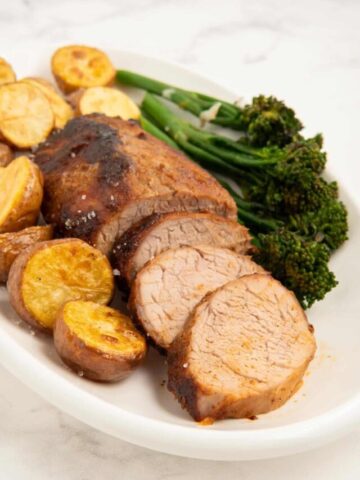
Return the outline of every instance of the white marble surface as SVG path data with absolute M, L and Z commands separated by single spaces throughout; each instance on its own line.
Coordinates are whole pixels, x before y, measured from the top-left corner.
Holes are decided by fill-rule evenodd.
M 0 44 L 7 47 L 40 42 L 80 42 L 131 49 L 179 62 L 204 73 L 243 94 L 273 93 L 284 98 L 295 107 L 311 132 L 322 130 L 326 136 L 326 145 L 330 152 L 330 167 L 360 202 L 358 183 L 360 173 L 357 140 L 359 136 L 358 113 L 360 109 L 360 3 L 356 0 L 304 0 L 300 2 L 281 0 L 106 0 L 10 0 L 0 0 Z M 110 477 L 131 479 L 200 478 L 285 479 L 291 475 L 292 480 L 305 479 L 350 480 L 360 477 L 360 428 L 346 438 L 319 450 L 292 457 L 265 461 L 236 463 L 209 462 L 178 458 L 151 452 L 119 441 L 91 429 L 55 410 L 0 368 L 0 478 L 13 480 L 44 479 L 90 480 Z

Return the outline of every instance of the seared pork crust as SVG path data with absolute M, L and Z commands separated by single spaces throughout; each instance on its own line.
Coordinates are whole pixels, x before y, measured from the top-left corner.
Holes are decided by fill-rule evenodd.
M 181 154 L 141 129 L 137 122 L 111 118 L 97 114 L 92 114 L 75 118 L 69 122 L 64 129 L 53 134 L 48 141 L 41 145 L 36 154 L 35 160 L 43 172 L 45 179 L 45 195 L 43 205 L 43 213 L 47 222 L 55 225 L 58 235 L 76 237 L 83 239 L 108 254 L 115 240 L 135 223 L 151 214 L 173 211 L 209 211 L 232 219 L 236 219 L 236 207 L 231 197 L 211 175 Z

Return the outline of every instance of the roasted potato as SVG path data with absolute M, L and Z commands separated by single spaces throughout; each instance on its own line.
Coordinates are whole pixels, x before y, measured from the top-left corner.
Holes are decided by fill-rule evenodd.
M 0 233 L 19 231 L 24 228 L 35 225 L 39 214 L 39 211 L 43 196 L 43 178 L 41 172 L 38 167 L 25 156 L 21 156 L 12 161 L 7 167 L 0 169 Z
M 45 96 L 49 102 L 53 112 L 54 116 L 54 124 L 55 128 L 63 128 L 65 125 L 74 115 L 73 109 L 71 107 L 57 92 L 50 82 L 44 79 L 36 77 L 27 77 L 29 78 L 22 79 L 22 81 L 30 84 L 40 89 Z
M 113 82 L 115 75 L 115 70 L 108 57 L 105 53 L 95 48 L 77 45 L 73 45 L 59 48 L 53 55 L 51 62 L 52 71 L 60 89 L 65 93 L 69 93 L 79 88 L 84 88 L 96 86 L 106 86 Z
M 0 130 L 2 135 L 6 140 L 20 149 L 24 149 L 32 147 L 45 140 L 52 129 L 54 125 L 54 115 L 49 102 L 40 89 L 26 82 L 18 82 L 0 86 Z
M 142 335 L 137 331 L 129 318 L 118 311 L 89 301 L 72 301 L 65 304 L 58 314 L 54 328 L 54 341 L 56 350 L 66 365 L 78 373 L 89 379 L 99 381 L 115 381 L 125 378 L 144 358 L 146 351 L 146 343 Z
M 1 58 L 0 59 L 0 85 L 6 84 L 9 83 L 16 81 L 16 76 L 11 66 L 5 59 Z
M 70 238 L 37 243 L 24 251 L 16 258 L 11 267 L 7 284 L 10 302 L 15 310 L 22 319 L 38 329 L 51 331 L 58 311 L 66 302 L 73 300 L 93 300 L 100 304 L 107 304 L 112 298 L 114 285 L 113 274 L 109 261 L 102 253 L 81 240 Z
M 0 167 L 5 167 L 12 161 L 13 157 L 13 155 L 12 151 L 9 146 L 4 143 L 0 143 Z
M 82 88 L 80 88 L 66 95 L 66 98 L 69 103 L 76 113 L 80 113 L 78 111 L 78 107 L 81 96 L 82 96 L 86 89 Z
M 125 120 L 132 119 L 136 119 L 140 118 L 140 113 L 139 109 L 132 99 L 130 98 L 122 92 L 114 88 L 108 87 L 91 87 L 84 91 L 80 97 L 78 103 L 78 114 L 83 115 L 94 113 L 102 113 L 110 117 L 119 117 Z
M 18 232 L 13 232 L 0 234 L 0 283 L 4 283 L 7 281 L 10 268 L 16 257 L 29 246 L 42 241 L 50 240 L 53 235 L 53 227 L 49 225 L 45 226 L 36 226 L 27 228 Z

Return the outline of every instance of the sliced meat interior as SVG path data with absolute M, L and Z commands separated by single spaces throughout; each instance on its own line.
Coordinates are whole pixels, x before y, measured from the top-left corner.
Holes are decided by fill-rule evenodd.
M 228 192 L 208 173 L 179 152 L 142 130 L 136 122 L 107 117 L 99 114 L 92 114 L 78 117 L 70 121 L 63 130 L 54 133 L 38 150 L 34 159 L 43 172 L 45 181 L 45 193 L 43 205 L 43 214 L 48 223 L 54 224 L 60 236 L 78 237 L 92 244 L 105 253 L 109 253 L 115 240 L 135 223 L 152 214 L 174 211 L 207 211 L 236 220 L 236 206 Z
M 214 214 L 208 213 L 175 212 L 160 215 L 156 214 L 148 217 L 125 233 L 115 245 L 113 250 L 114 264 L 130 285 L 139 270 L 150 260 L 164 251 L 173 248 L 184 245 L 209 245 L 228 248 L 242 254 L 246 254 L 251 249 L 251 238 L 246 227 L 236 222 Z
M 305 314 L 293 293 L 288 290 L 269 275 L 253 274 L 230 282 L 207 297 L 197 306 L 192 316 L 185 326 L 181 335 L 176 338 L 168 352 L 168 387 L 195 420 L 251 417 L 277 408 L 286 402 L 299 387 L 304 373 L 316 350 L 315 340 Z
M 148 263 L 136 276 L 131 292 L 129 303 L 129 307 L 134 316 L 148 334 L 158 346 L 167 349 L 175 338 L 180 332 L 195 307 L 205 295 L 228 282 L 243 275 L 265 271 L 248 257 L 237 254 L 231 250 L 210 246 L 185 246 L 165 251 Z

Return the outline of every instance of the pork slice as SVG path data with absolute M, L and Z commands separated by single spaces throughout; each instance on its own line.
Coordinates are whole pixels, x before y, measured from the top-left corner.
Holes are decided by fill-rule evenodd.
M 225 217 L 236 219 L 236 206 L 228 192 L 207 172 L 191 161 L 184 155 L 142 130 L 136 122 L 112 118 L 97 114 L 91 114 L 73 119 L 60 131 L 53 134 L 48 141 L 41 145 L 36 153 L 35 160 L 43 172 L 45 181 L 44 192 L 43 213 L 46 221 L 55 225 L 58 235 L 82 238 L 108 255 L 115 240 L 134 224 L 153 213 L 163 213 L 173 211 L 209 211 Z
M 304 373 L 316 350 L 316 344 L 305 314 L 293 293 L 289 291 L 279 282 L 268 275 L 252 274 L 228 283 L 204 299 L 195 309 L 191 317 L 184 327 L 182 334 L 175 339 L 168 352 L 168 388 L 195 420 L 252 417 L 280 407 L 295 393 L 301 384 Z
M 205 295 L 228 282 L 243 275 L 265 271 L 247 256 L 240 255 L 230 250 L 217 247 L 201 245 L 203 246 L 185 246 L 165 251 L 151 261 L 139 272 L 134 281 L 130 296 L 129 307 L 134 317 L 156 344 L 164 349 L 168 348 L 176 336 L 181 332 L 184 325 L 195 307 Z
M 251 248 L 251 237 L 247 228 L 232 220 L 210 213 L 174 212 L 160 215 L 156 214 L 148 217 L 134 226 L 124 234 L 114 246 L 113 253 L 113 264 L 120 272 L 122 276 L 130 285 L 139 270 L 150 260 L 164 251 L 173 248 L 184 245 L 195 245 L 204 244 L 231 249 L 240 254 L 247 254 Z

